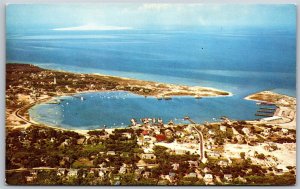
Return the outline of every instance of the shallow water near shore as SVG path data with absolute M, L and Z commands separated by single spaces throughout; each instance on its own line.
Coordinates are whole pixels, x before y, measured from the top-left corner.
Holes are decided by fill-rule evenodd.
M 183 120 L 184 116 L 189 116 L 195 121 L 199 123 L 206 121 L 213 122 L 218 120 L 221 116 L 225 116 L 239 120 L 250 120 L 257 119 L 255 113 L 258 108 L 254 101 L 238 100 L 236 96 L 230 97 L 205 98 L 199 99 L 184 96 L 178 97 L 174 97 L 170 100 L 159 100 L 154 97 L 146 97 L 137 95 L 127 92 L 95 92 L 91 93 L 84 93 L 73 96 L 65 97 L 57 97 L 59 104 L 50 104 L 44 103 L 36 105 L 29 110 L 32 120 L 53 126 L 74 129 L 94 129 L 107 127 L 110 128 L 127 127 L 130 123 L 130 119 L 134 118 L 138 120 L 141 118 L 162 118 L 166 124 L 170 119 L 177 123 L 189 123 Z M 239 111 L 242 109 L 246 111 Z

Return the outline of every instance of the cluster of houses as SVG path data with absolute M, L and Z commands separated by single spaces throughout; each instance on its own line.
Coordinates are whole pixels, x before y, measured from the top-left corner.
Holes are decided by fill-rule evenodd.
M 95 168 L 85 169 L 63 168 L 54 169 L 57 176 L 65 178 L 86 178 L 89 174 L 99 179 L 109 178 L 112 184 L 118 185 L 122 183 L 122 175 L 129 173 L 135 173 L 136 180 L 143 179 L 148 179 L 152 177 L 151 169 L 160 166 L 157 162 L 157 157 L 154 153 L 153 148 L 157 145 L 161 145 L 168 148 L 167 152 L 176 155 L 184 155 L 193 150 L 195 153 L 188 153 L 197 155 L 199 154 L 197 146 L 198 138 L 197 134 L 190 125 L 186 126 L 181 126 L 169 124 L 158 125 L 149 120 L 137 127 L 141 131 L 137 139 L 137 143 L 143 152 L 138 154 L 140 160 L 135 164 L 137 168 L 133 168 L 133 164 L 122 164 L 117 171 L 117 174 L 111 174 L 115 167 L 107 167 L 105 163 L 98 164 Z M 174 162 L 168 174 L 159 175 L 158 184 L 164 184 L 169 183 L 174 184 L 178 183 L 178 171 L 183 163 L 188 163 L 189 171 L 184 174 L 183 179 L 191 179 L 202 180 L 207 186 L 219 182 L 225 184 L 237 179 L 242 182 L 247 182 L 241 177 L 236 178 L 229 172 L 224 172 L 222 177 L 215 175 L 213 171 L 206 167 L 199 169 L 200 160 L 189 160 L 185 162 Z M 234 127 L 229 127 L 221 124 L 213 129 L 207 129 L 207 134 L 204 141 L 205 154 L 209 162 L 212 158 L 217 166 L 221 168 L 225 168 L 233 165 L 232 158 L 237 159 L 244 159 L 241 157 L 225 157 L 222 151 L 222 145 L 217 145 L 215 136 L 218 130 L 225 133 L 232 129 L 233 136 L 238 136 L 247 137 L 256 136 L 252 129 L 247 127 L 240 129 L 242 132 L 237 131 Z M 111 133 L 104 132 L 100 135 L 90 135 L 87 137 L 75 138 L 77 139 L 67 138 L 60 144 L 59 148 L 66 148 L 74 143 L 85 145 L 96 145 L 101 144 L 101 141 L 108 139 Z M 281 175 L 290 171 L 286 166 L 277 163 L 276 159 L 269 157 L 262 159 L 257 158 L 257 154 L 248 153 L 245 158 L 250 158 L 255 165 L 263 165 L 272 168 L 269 172 L 273 172 L 274 174 Z M 289 130 L 285 129 L 266 128 L 260 131 L 260 135 L 280 133 L 286 136 L 291 134 Z M 28 136 L 29 132 L 23 129 L 17 139 L 24 145 L 32 145 Z M 263 148 L 270 152 L 277 150 L 277 145 L 273 142 L 265 142 Z M 37 177 L 38 171 L 34 169 L 26 178 L 27 183 L 33 183 Z M 107 156 L 116 156 L 123 155 L 113 151 L 99 151 Z M 67 156 L 60 159 L 60 165 L 64 165 L 71 160 Z M 121 136 L 130 139 L 133 137 L 131 132 L 121 132 Z M 47 130 L 41 129 L 37 132 L 40 134 L 46 134 Z M 171 148 L 176 145 L 188 147 L 186 148 Z M 57 142 L 57 138 L 51 137 L 50 142 Z M 175 140 L 168 141 L 171 138 Z M 247 172 L 251 173 L 251 169 Z M 218 148 L 220 150 L 214 150 Z

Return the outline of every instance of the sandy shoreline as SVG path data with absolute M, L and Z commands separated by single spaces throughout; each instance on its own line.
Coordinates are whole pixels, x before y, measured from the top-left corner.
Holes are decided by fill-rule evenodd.
M 146 95 L 146 96 L 151 96 L 155 97 L 160 96 L 192 96 L 199 95 L 199 96 L 204 98 L 209 97 L 221 97 L 230 96 L 234 95 L 232 93 L 227 91 L 221 90 L 211 87 L 194 86 L 180 85 L 165 83 L 138 79 L 109 75 L 97 73 L 88 74 L 84 74 L 76 73 L 60 70 L 59 71 L 59 72 L 68 74 L 73 74 L 91 76 L 97 76 L 109 79 L 113 79 L 120 80 L 120 81 L 124 86 L 124 81 L 125 83 L 132 82 L 136 82 L 135 84 L 139 85 L 140 84 L 145 85 L 143 86 L 154 85 L 157 89 L 159 85 L 163 85 L 166 87 L 168 87 L 167 90 L 163 91 L 157 94 L 150 94 Z M 128 91 L 138 95 L 142 95 L 145 96 L 145 95 L 137 93 L 132 91 Z M 202 90 L 208 92 L 208 94 L 201 94 Z M 48 71 L 57 72 L 58 72 L 57 70 L 47 69 Z M 180 94 L 181 92 L 186 93 L 191 93 L 189 94 L 183 94 L 185 95 Z M 105 92 L 103 91 L 90 91 L 93 92 Z M 126 91 L 128 90 L 114 90 L 117 91 Z M 214 94 L 214 92 L 219 93 L 221 94 Z M 89 91 L 82 91 L 85 92 L 91 92 Z M 180 87 L 181 88 L 179 90 L 178 87 Z M 176 93 L 174 94 L 171 93 Z
M 101 130 L 103 129 L 109 133 L 116 129 L 120 129 L 125 128 L 127 127 L 106 128 L 92 129 L 76 129 L 66 128 L 50 125 L 46 125 L 37 121 L 36 121 L 31 117 L 28 118 L 30 119 L 26 121 L 40 126 L 50 127 L 56 129 L 67 130 L 72 131 L 85 135 L 87 135 L 87 131 L 88 132 L 92 130 Z M 36 105 L 45 103 L 50 102 L 58 98 L 63 97 L 71 97 L 75 95 L 87 93 L 91 93 L 110 92 L 116 92 L 118 91 L 113 91 L 105 90 L 103 91 L 83 91 L 76 93 L 70 93 L 62 94 L 55 96 L 50 97 L 50 96 L 40 99 L 34 103 L 27 107 L 25 111 L 27 111 L 31 108 Z M 207 96 L 209 97 L 202 97 L 205 98 L 210 98 L 223 97 L 221 96 L 215 96 L 217 97 L 211 96 L 213 97 Z M 184 96 L 177 96 L 180 97 L 186 97 Z M 154 98 L 156 97 L 154 96 L 150 96 Z M 124 91 L 122 92 L 126 92 L 128 91 Z M 231 96 L 233 95 L 229 95 L 227 96 Z M 27 118 L 22 117 L 25 119 Z M 120 91 L 122 90 L 117 90 Z M 143 95 L 138 95 L 141 96 Z
M 79 134 L 86 135 L 88 135 L 88 132 L 92 130 L 102 130 L 104 129 L 106 132 L 110 133 L 116 129 L 120 129 L 118 128 L 107 128 L 91 129 L 91 130 L 87 129 L 77 129 L 65 128 L 57 126 L 55 126 L 47 124 L 47 125 L 36 121 L 30 117 L 29 116 L 29 120 L 23 116 L 22 115 L 23 120 L 27 120 L 25 121 L 30 125 L 24 126 L 27 127 L 31 125 L 37 125 L 41 127 L 45 127 L 52 128 L 58 130 L 69 131 L 73 131 Z M 29 109 L 38 104 L 39 104 L 45 103 L 51 101 L 60 97 L 69 96 L 75 95 L 80 93 L 70 93 L 68 94 L 64 94 L 56 96 L 50 97 L 50 96 L 40 99 L 37 101 L 33 103 L 28 106 L 23 110 L 28 112 Z M 85 93 L 90 92 L 92 91 L 88 91 L 84 92 L 79 92 L 81 93 Z M 18 125 L 16 128 L 20 128 Z M 16 112 L 19 110 L 15 111 Z

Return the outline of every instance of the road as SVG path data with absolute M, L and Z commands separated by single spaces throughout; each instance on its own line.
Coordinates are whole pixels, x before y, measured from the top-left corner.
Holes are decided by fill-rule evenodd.
M 194 128 L 198 135 L 199 141 L 199 149 L 200 161 L 201 161 L 205 158 L 204 155 L 204 142 L 203 142 L 204 140 L 202 132 L 198 130 L 195 126 L 196 122 L 191 119 L 189 119 L 191 118 L 187 116 L 183 119 L 190 121 L 191 123 L 192 125 L 193 123 L 193 128 Z

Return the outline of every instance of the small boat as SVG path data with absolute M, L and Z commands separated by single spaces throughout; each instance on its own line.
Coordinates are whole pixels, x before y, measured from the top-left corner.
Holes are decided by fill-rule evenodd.
M 58 101 L 51 101 L 47 103 L 45 104 L 60 104 L 60 102 Z
M 171 100 L 172 99 L 171 96 L 164 96 L 163 98 L 166 100 Z
M 196 100 L 197 99 L 201 99 L 202 97 L 198 95 L 195 95 Z
M 184 119 L 185 120 L 187 120 L 191 118 L 189 116 L 185 116 Z
M 162 96 L 157 96 L 158 101 L 159 100 L 162 100 Z

